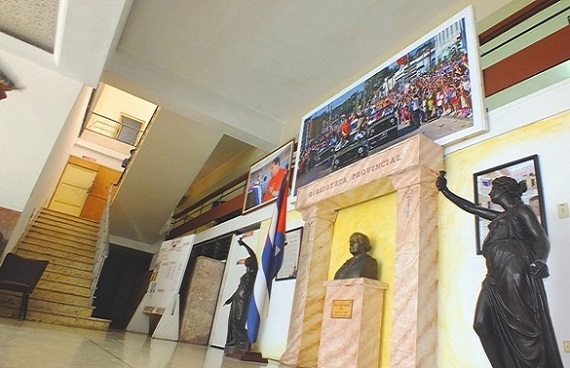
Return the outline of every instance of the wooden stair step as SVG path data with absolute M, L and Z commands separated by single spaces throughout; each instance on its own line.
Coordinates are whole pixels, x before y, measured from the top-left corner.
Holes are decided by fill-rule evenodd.
M 44 242 L 56 244 L 75 249 L 78 251 L 89 251 L 94 252 L 95 250 L 96 243 L 91 241 L 80 241 L 72 239 L 68 239 L 55 236 L 43 233 L 31 228 L 28 232 L 24 240 L 27 240 L 37 242 Z
M 36 311 L 33 309 L 28 309 L 27 319 L 29 320 L 47 323 L 69 326 L 97 330 L 108 330 L 111 321 L 109 320 L 91 317 L 87 317 L 77 316 L 59 313 L 44 313 L 40 311 Z
M 86 271 L 93 272 L 93 268 L 94 264 L 93 262 L 88 263 L 75 260 L 76 259 L 64 258 L 55 256 L 48 253 L 44 253 L 22 249 L 18 249 L 17 254 L 27 257 L 37 259 L 42 259 L 47 260 L 56 264 L 63 266 L 70 267 Z
M 83 229 L 83 231 L 98 232 L 99 230 L 99 223 L 91 221 L 89 222 L 83 221 L 85 220 L 74 218 L 76 219 L 62 217 L 58 216 L 55 216 L 51 214 L 43 214 L 43 213 L 38 216 L 36 220 L 39 220 L 43 222 L 47 222 L 59 225 L 71 226 L 78 229 Z
M 42 208 L 42 209 L 38 215 L 38 217 L 46 216 L 47 217 L 61 219 L 64 221 L 80 223 L 88 225 L 98 226 L 98 222 L 93 220 L 83 218 L 57 211 L 46 208 Z
M 70 254 L 75 255 L 94 258 L 95 256 L 95 248 L 90 249 L 86 249 L 78 248 L 74 246 L 70 246 L 66 244 L 59 243 L 48 240 L 27 236 L 20 244 L 19 248 L 36 247 L 47 248 L 66 252 Z
M 111 321 L 109 320 L 91 317 L 85 317 L 62 313 L 51 313 L 38 311 L 33 308 L 28 308 L 27 316 L 26 320 L 46 323 L 96 330 L 108 330 Z M 6 317 L 17 318 L 19 308 L 0 308 L 0 315 Z
M 72 258 L 76 261 L 87 263 L 94 263 L 94 254 L 90 256 L 85 256 L 72 253 L 66 251 L 53 248 L 49 247 L 44 247 L 33 244 L 26 241 L 23 241 L 18 249 L 19 250 L 23 250 L 30 251 L 38 253 L 44 253 L 49 252 L 50 255 L 55 257 L 68 258 L 66 259 Z
M 84 306 L 91 306 L 91 298 L 81 295 L 77 295 L 69 293 L 65 293 L 48 289 L 44 289 L 41 287 L 36 287 L 32 295 L 36 298 L 47 301 L 56 302 L 75 305 Z
M 78 285 L 91 288 L 92 278 L 92 274 L 88 273 L 89 277 L 82 277 L 75 275 L 70 275 L 52 271 L 47 268 L 41 279 L 50 281 L 55 282 L 60 282 Z
M 36 222 L 31 226 L 30 231 L 34 230 L 33 231 L 64 239 L 73 240 L 75 241 L 88 243 L 97 241 L 97 234 L 86 234 L 74 232 L 73 230 L 67 230 L 56 228 L 55 227 Z
M 58 264 L 54 262 L 50 262 L 46 268 L 46 272 L 51 272 L 61 274 L 66 276 L 82 278 L 88 279 L 92 279 L 93 275 L 92 271 L 83 270 L 74 268 L 71 268 L 67 266 Z
M 45 290 L 49 290 L 66 293 L 67 294 L 71 294 L 89 297 L 91 296 L 91 288 L 83 286 L 66 283 L 56 281 L 46 280 L 42 278 L 38 283 L 37 287 Z
M 97 226 L 90 226 L 78 223 L 73 223 L 56 219 L 47 218 L 43 217 L 39 217 L 35 222 L 36 225 L 42 225 L 42 227 L 49 228 L 60 231 L 65 232 L 71 232 L 75 233 L 82 234 L 89 236 L 97 235 L 99 230 Z
M 59 313 L 68 314 L 86 317 L 91 317 L 94 307 L 90 306 L 80 305 L 50 301 L 41 299 L 37 299 L 33 294 L 29 300 L 28 308 L 31 308 L 40 311 L 54 313 Z M 15 293 L 2 291 L 0 294 L 0 306 L 19 309 L 21 301 L 21 293 Z

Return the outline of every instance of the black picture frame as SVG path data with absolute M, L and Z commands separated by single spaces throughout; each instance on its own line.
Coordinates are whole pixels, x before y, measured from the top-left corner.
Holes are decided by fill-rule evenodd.
M 297 275 L 299 255 L 302 243 L 303 227 L 296 228 L 286 231 L 284 253 L 283 263 L 279 271 L 276 276 L 276 281 L 282 280 L 295 279 Z
M 538 155 L 532 155 L 487 169 L 473 174 L 474 192 L 475 204 L 495 209 L 501 209 L 499 206 L 491 202 L 489 196 L 492 180 L 500 176 L 510 176 L 518 181 L 527 180 L 527 191 L 523 194 L 521 198 L 523 202 L 531 207 L 537 216 L 545 231 L 547 231 L 543 190 L 541 179 L 539 164 Z M 488 232 L 487 227 L 490 222 L 477 216 L 475 218 L 476 240 L 476 254 L 482 255 L 482 244 L 484 239 Z

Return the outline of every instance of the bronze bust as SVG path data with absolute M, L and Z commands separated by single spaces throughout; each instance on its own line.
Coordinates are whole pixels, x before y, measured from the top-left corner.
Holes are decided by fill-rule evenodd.
M 368 236 L 359 232 L 355 232 L 350 237 L 350 253 L 354 256 L 348 260 L 336 271 L 334 278 L 335 280 L 342 279 L 346 279 L 366 277 L 371 279 L 378 280 L 379 276 L 378 271 L 378 265 L 376 259 L 367 254 L 372 249 Z

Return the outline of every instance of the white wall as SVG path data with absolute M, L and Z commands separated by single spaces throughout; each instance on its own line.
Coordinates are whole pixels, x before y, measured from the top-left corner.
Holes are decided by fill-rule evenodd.
M 560 97 L 570 95 L 570 82 L 566 81 L 493 111 L 489 114 L 490 132 L 446 149 L 445 166 L 449 187 L 460 196 L 473 200 L 473 173 L 534 154 L 538 154 L 544 192 L 547 226 L 552 247 L 548 262 L 551 275 L 545 281 L 553 324 L 564 364 L 570 367 L 570 355 L 563 352 L 562 342 L 570 339 L 570 324 L 566 315 L 570 307 L 570 271 L 568 267 L 570 260 L 570 249 L 566 235 L 570 227 L 570 218 L 558 219 L 556 207 L 558 203 L 570 202 L 570 167 L 566 161 L 570 156 L 570 99 Z M 439 367 L 456 367 L 477 368 L 490 367 L 478 338 L 472 328 L 475 305 L 486 270 L 483 257 L 475 255 L 475 228 L 473 216 L 459 209 L 440 196 L 438 216 L 439 220 L 440 242 L 438 309 Z M 561 114 L 556 119 L 551 116 Z
M 0 59 L 12 72 L 17 78 L 23 89 L 8 92 L 8 97 L 0 102 L 0 170 L 2 177 L 2 189 L 0 193 L 0 206 L 20 211 L 24 208 L 41 173 L 64 124 L 82 87 L 80 83 L 48 69 L 41 67 L 26 60 L 7 53 L 0 50 Z
M 40 208 L 47 204 L 56 186 L 67 161 L 72 147 L 78 135 L 84 113 L 89 100 L 91 88 L 83 86 L 76 81 L 22 59 L 0 51 L 0 57 L 10 68 L 17 77 L 23 89 L 9 92 L 8 98 L 0 102 L 0 154 L 3 158 L 0 162 L 0 171 L 7 174 L 2 176 L 2 191 L 0 191 L 0 206 L 22 211 L 19 220 L 5 249 L 5 253 L 13 249 L 26 227 L 29 220 L 35 216 Z

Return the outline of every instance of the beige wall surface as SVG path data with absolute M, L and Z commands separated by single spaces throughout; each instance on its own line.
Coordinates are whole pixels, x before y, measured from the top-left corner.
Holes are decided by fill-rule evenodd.
M 463 150 L 448 155 L 445 160 L 449 188 L 466 199 L 473 200 L 474 192 L 472 175 L 476 172 L 534 154 L 538 155 L 543 187 L 548 231 L 551 244 L 551 252 L 548 262 L 551 276 L 545 280 L 553 323 L 564 364 L 570 365 L 570 358 L 562 349 L 562 341 L 570 339 L 570 324 L 566 315 L 570 307 L 570 273 L 567 266 L 570 261 L 570 250 L 567 244 L 567 230 L 570 225 L 570 218 L 558 218 L 556 207 L 558 203 L 567 203 L 570 199 L 570 169 L 563 161 L 570 156 L 570 148 L 567 143 L 570 139 L 570 110 L 560 114 L 495 137 Z M 439 265 L 439 329 L 439 367 L 462 367 L 471 368 L 490 367 L 477 336 L 472 328 L 475 305 L 486 270 L 484 258 L 475 254 L 475 228 L 473 216 L 462 211 L 440 196 L 438 221 L 440 230 Z M 511 118 L 519 121 L 523 120 L 519 114 L 525 115 L 524 108 L 510 114 Z

